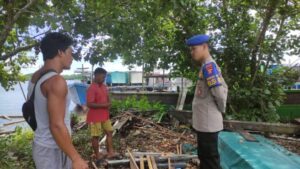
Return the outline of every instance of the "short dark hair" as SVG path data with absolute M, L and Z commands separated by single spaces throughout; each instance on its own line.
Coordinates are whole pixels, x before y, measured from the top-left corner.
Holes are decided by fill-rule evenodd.
M 94 75 L 101 74 L 107 74 L 107 71 L 105 69 L 98 67 L 100 68 L 96 68 L 94 72 Z
M 57 32 L 47 33 L 46 35 L 42 40 L 40 46 L 43 56 L 43 60 L 45 61 L 48 59 L 52 59 L 57 55 L 59 50 L 64 52 L 65 50 L 73 44 L 73 42 L 72 38 L 67 35 Z

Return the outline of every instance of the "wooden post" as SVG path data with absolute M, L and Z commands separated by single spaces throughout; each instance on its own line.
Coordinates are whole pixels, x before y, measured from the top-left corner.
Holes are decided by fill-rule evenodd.
M 129 153 L 130 165 L 131 169 L 139 169 L 139 168 L 135 160 L 135 159 L 129 150 L 127 148 L 128 155 Z
M 140 156 L 140 169 L 145 169 L 144 164 L 144 157 L 142 156 Z
M 182 153 L 182 145 L 181 143 L 179 148 L 180 156 Z
M 148 168 L 151 169 L 153 169 L 152 163 L 149 155 L 147 155 Z
M 168 159 L 168 169 L 172 169 L 171 165 L 171 161 L 169 157 Z
M 151 160 L 153 169 L 158 169 L 157 166 L 155 159 L 152 155 L 150 158 Z

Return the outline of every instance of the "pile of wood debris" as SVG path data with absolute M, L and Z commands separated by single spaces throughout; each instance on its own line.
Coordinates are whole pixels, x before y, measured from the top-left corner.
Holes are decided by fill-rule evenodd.
M 186 154 L 183 153 L 183 144 L 187 144 L 196 145 L 195 135 L 189 129 L 181 127 L 176 128 L 169 123 L 157 124 L 148 118 L 142 117 L 132 113 L 122 113 L 121 115 L 117 116 L 112 119 L 114 131 L 114 146 L 116 150 L 120 155 L 119 159 L 108 160 L 106 165 L 99 168 L 105 168 L 116 169 L 123 168 L 144 169 L 148 168 L 152 169 L 161 168 L 165 168 L 169 169 L 174 168 L 186 168 L 190 169 L 197 168 L 199 162 L 196 155 Z M 100 146 L 104 146 L 105 140 L 107 138 L 103 138 L 100 142 Z M 98 168 L 94 165 L 93 163 L 93 168 Z

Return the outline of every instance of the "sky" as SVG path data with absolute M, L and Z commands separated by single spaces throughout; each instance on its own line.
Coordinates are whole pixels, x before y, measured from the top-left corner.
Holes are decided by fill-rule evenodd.
M 121 59 L 118 59 L 113 62 L 105 62 L 103 66 L 103 68 L 107 70 L 108 72 L 119 71 L 129 71 L 128 66 L 123 65 Z M 70 70 L 66 70 L 61 74 L 65 75 L 69 75 L 74 74 L 75 70 L 82 67 L 82 65 L 89 70 L 93 69 L 92 68 L 91 64 L 87 63 L 89 62 L 80 61 L 76 61 L 74 60 L 73 62 Z M 36 64 L 30 67 L 24 67 L 21 69 L 21 73 L 23 74 L 27 74 L 35 72 L 38 69 L 43 65 L 42 55 L 40 54 L 39 53 L 38 58 L 39 58 L 36 63 Z M 300 58 L 297 56 L 284 56 L 284 60 L 281 62 L 286 65 L 291 65 L 300 64 Z M 136 66 L 132 69 L 130 70 L 134 71 L 140 71 L 143 69 L 140 67 Z M 98 66 L 97 64 L 94 68 Z
M 118 59 L 113 62 L 105 62 L 103 66 L 103 68 L 107 70 L 108 72 L 119 71 L 129 71 L 128 66 L 124 66 L 121 59 Z M 87 70 L 91 70 L 92 68 L 91 64 L 88 62 L 80 61 L 76 61 L 74 59 L 70 70 L 66 70 L 61 74 L 65 75 L 69 75 L 74 74 L 75 70 L 82 67 L 82 64 L 84 68 L 90 68 Z M 39 53 L 38 58 L 36 64 L 29 67 L 23 67 L 21 68 L 21 72 L 22 74 L 26 74 L 33 73 L 43 65 L 43 61 L 41 53 L 40 55 Z M 132 69 L 130 70 L 135 71 L 141 71 L 142 69 L 141 67 L 137 66 L 136 66 Z M 98 66 L 97 64 L 94 68 Z

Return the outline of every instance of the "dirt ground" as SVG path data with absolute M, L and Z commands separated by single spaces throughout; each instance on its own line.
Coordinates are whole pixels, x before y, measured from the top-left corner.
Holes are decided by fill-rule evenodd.
M 282 139 L 284 138 L 269 138 L 269 139 L 285 148 L 290 151 L 296 154 L 300 155 L 300 138 Z

